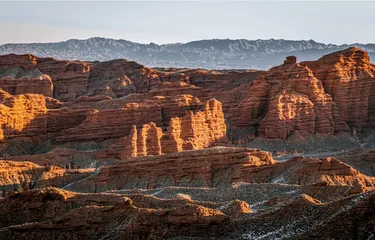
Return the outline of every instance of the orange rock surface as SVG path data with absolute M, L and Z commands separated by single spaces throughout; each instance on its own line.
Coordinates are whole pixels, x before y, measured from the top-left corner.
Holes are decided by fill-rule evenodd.
M 47 110 L 45 98 L 41 95 L 33 94 L 24 94 L 13 96 L 1 90 L 2 100 L 0 103 L 0 141 L 2 140 L 20 137 L 30 137 L 42 135 L 46 135 L 47 131 L 47 120 L 46 116 Z
M 189 111 L 185 113 L 186 115 L 182 117 L 172 117 L 169 121 L 160 119 L 159 123 L 169 124 L 164 131 L 153 122 L 147 124 L 143 124 L 139 129 L 134 124 L 131 128 L 129 135 L 121 138 L 118 143 L 114 144 L 103 152 L 99 153 L 99 158 L 106 158 L 110 156 L 121 158 L 136 156 L 159 155 L 163 153 L 171 153 L 185 150 L 202 149 L 217 141 L 225 139 L 226 133 L 226 128 L 224 120 L 224 115 L 222 112 L 221 103 L 213 99 L 208 101 L 205 105 L 201 106 L 201 110 Z M 163 117 L 162 113 L 158 116 Z M 158 110 L 155 107 L 153 111 Z M 188 102 L 184 104 L 190 105 Z
M 0 56 L 0 68 L 5 70 L 16 67 L 24 69 L 26 73 L 28 72 L 36 74 L 37 73 L 42 73 L 45 79 L 50 79 L 53 84 L 54 94 L 53 96 L 58 99 L 63 101 L 72 100 L 80 95 L 84 94 L 87 88 L 88 76 L 90 68 L 90 64 L 76 61 L 62 61 L 51 58 L 39 58 L 30 54 L 22 55 L 8 54 L 10 55 Z M 26 91 L 24 92 L 14 92 L 17 93 L 33 93 L 37 90 L 36 93 L 49 94 L 45 96 L 51 96 L 51 92 L 42 91 L 42 89 L 37 89 L 33 88 L 35 80 L 29 81 L 26 78 L 22 83 L 26 86 L 22 88 Z M 7 77 L 9 82 L 11 80 L 17 82 L 17 76 L 11 75 Z
M 315 158 L 296 157 L 276 165 L 254 168 L 247 168 L 247 174 L 243 174 L 241 179 L 237 181 L 252 182 L 269 182 L 287 184 L 312 185 L 322 186 L 333 185 L 342 185 L 351 186 L 351 191 L 354 193 L 361 193 L 375 188 L 375 178 L 364 175 L 357 170 L 333 157 L 323 158 L 319 159 Z
M 9 213 L 12 206 L 16 207 L 19 217 L 10 218 L 5 214 L 0 214 L 5 217 L 0 221 L 0 225 L 10 226 L 8 233 L 0 231 L 0 237 L 4 239 L 15 238 L 21 239 L 33 237 L 44 239 L 55 239 L 59 238 L 72 239 L 76 238 L 89 239 L 95 237 L 122 239 L 164 239 L 182 235 L 196 237 L 205 236 L 209 237 L 216 236 L 217 232 L 226 232 L 221 226 L 229 222 L 229 218 L 220 211 L 194 204 L 183 202 L 175 204 L 175 200 L 169 200 L 171 206 L 176 205 L 174 208 L 170 207 L 160 209 L 156 208 L 143 208 L 137 207 L 137 202 L 117 194 L 99 195 L 77 194 L 57 189 L 50 188 L 43 190 L 18 194 L 8 197 L 8 204 L 0 207 L 2 213 Z M 43 199 L 43 205 L 37 200 Z M 35 219 L 39 222 L 29 223 Z M 27 223 L 18 225 L 16 223 Z M 120 231 L 118 225 L 122 227 Z
M 51 97 L 53 96 L 53 84 L 51 78 L 47 75 L 40 72 L 37 68 L 30 70 L 23 70 L 23 67 L 5 68 L 3 71 L 0 66 L 0 85 L 2 89 L 13 95 L 17 94 L 30 93 L 40 94 Z
M 75 172 L 69 172 L 65 169 L 56 166 L 44 167 L 38 165 L 30 162 L 18 162 L 12 161 L 0 160 L 0 197 L 8 194 L 11 192 L 24 191 L 31 190 L 37 188 L 52 186 L 58 187 L 62 187 L 69 183 L 69 182 L 84 178 L 92 172 L 89 169 Z
M 86 94 L 89 95 L 104 95 L 114 97 L 119 97 L 126 96 L 133 93 L 143 93 L 148 91 L 161 82 L 166 80 L 170 82 L 178 81 L 179 80 L 184 81 L 184 76 L 178 76 L 174 77 L 169 74 L 160 72 L 143 66 L 133 61 L 119 60 L 114 60 L 105 62 L 93 64 L 90 70 L 90 74 L 88 80 L 88 88 Z
M 235 239 L 242 237 L 282 236 L 286 235 L 301 239 L 312 238 L 332 238 L 337 237 L 344 238 L 358 234 L 361 238 L 371 236 L 374 224 L 370 216 L 374 209 L 374 194 L 356 195 L 340 200 L 322 204 L 317 200 L 305 194 L 298 195 L 281 204 L 261 213 L 227 215 L 213 208 L 215 204 L 195 201 L 185 202 L 174 199 L 158 199 L 154 197 L 141 197 L 137 195 L 126 197 L 120 194 L 79 194 L 52 188 L 20 193 L 8 197 L 6 202 L 0 205 L 0 224 L 5 230 L 0 232 L 0 237 L 4 239 L 26 239 L 30 238 L 55 239 L 61 237 L 68 239 L 86 239 L 101 238 L 122 239 L 126 238 L 139 239 L 193 238 L 198 239 L 214 238 Z M 286 223 L 290 224 L 287 229 L 281 227 Z M 211 204 L 210 208 L 198 204 Z M 8 215 L 13 213 L 17 213 L 12 218 Z M 297 226 L 292 223 L 299 219 Z M 165 206 L 160 208 L 155 202 Z M 300 217 L 297 213 L 304 214 Z
M 0 82 L 4 87 L 4 89 L 12 94 L 29 93 L 39 93 L 48 96 L 52 96 L 62 101 L 72 101 L 76 98 L 83 95 L 105 95 L 113 97 L 120 97 L 135 93 L 147 92 L 157 84 L 163 81 L 185 81 L 184 75 L 178 74 L 173 74 L 157 71 L 143 66 L 135 62 L 123 60 L 116 60 L 99 63 L 92 63 L 77 61 L 67 61 L 50 58 L 40 58 L 29 54 L 21 55 L 10 54 L 8 55 L 0 56 Z
M 245 202 L 240 200 L 236 200 L 223 210 L 224 213 L 228 215 L 236 216 L 238 217 L 243 215 L 252 213 L 251 209 L 250 209 L 248 204 Z
M 375 114 L 374 104 L 375 102 L 375 67 L 370 61 L 369 56 L 366 51 L 353 47 L 348 49 L 327 55 L 314 62 L 302 62 L 301 64 L 310 68 L 313 72 L 315 77 L 319 79 L 322 83 L 326 92 L 331 95 L 333 100 L 336 104 L 338 109 L 339 117 L 343 119 L 349 126 L 354 127 L 373 126 Z
M 335 124 L 335 118 L 338 114 L 338 110 L 330 95 L 326 93 L 321 81 L 315 77 L 313 73 L 308 67 L 294 63 L 288 63 L 283 65 L 275 67 L 259 75 L 248 91 L 249 93 L 247 98 L 240 102 L 230 115 L 232 116 L 232 124 L 239 127 L 243 127 L 255 125 L 259 125 L 258 132 L 258 136 L 269 138 L 286 139 L 293 133 L 297 131 L 303 134 L 323 134 L 330 135 L 340 131 L 350 131 L 345 122 L 339 121 L 339 118 Z
M 157 156 L 150 156 L 129 158 L 121 161 L 118 165 L 105 167 L 101 168 L 99 175 L 88 181 L 79 183 L 71 186 L 73 189 L 92 192 L 103 191 L 110 189 L 116 189 L 121 186 L 123 188 L 132 188 L 137 187 L 142 188 L 155 188 L 165 186 L 195 186 L 199 187 L 203 186 L 207 187 L 223 185 L 227 185 L 242 177 L 250 166 L 272 165 L 276 163 L 272 158 L 270 153 L 254 149 L 218 147 L 200 150 L 186 151 Z M 80 184 L 84 184 L 84 190 Z

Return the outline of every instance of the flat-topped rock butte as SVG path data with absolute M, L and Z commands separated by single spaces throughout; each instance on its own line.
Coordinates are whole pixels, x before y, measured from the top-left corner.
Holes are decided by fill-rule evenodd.
M 358 48 L 351 48 L 326 55 L 315 61 L 301 62 L 294 56 L 288 56 L 282 64 L 266 71 L 246 70 L 218 70 L 163 68 L 149 68 L 138 63 L 121 59 L 102 62 L 71 61 L 27 55 L 0 55 L 0 239 L 284 239 L 370 239 L 375 233 L 374 212 L 375 174 L 373 156 L 375 145 L 375 66 L 370 61 L 368 53 Z

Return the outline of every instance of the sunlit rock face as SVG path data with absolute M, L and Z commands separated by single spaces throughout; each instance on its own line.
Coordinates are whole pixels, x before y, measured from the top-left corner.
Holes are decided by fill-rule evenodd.
M 259 125 L 258 132 L 259 136 L 269 138 L 287 139 L 295 131 L 312 134 L 321 133 L 332 135 L 336 131 L 347 131 L 350 129 L 334 125 L 334 118 L 337 110 L 331 96 L 326 93 L 320 80 L 317 79 L 309 68 L 296 63 L 292 61 L 280 66 L 273 68 L 269 71 L 259 75 L 250 88 L 248 97 L 241 102 L 238 106 L 239 110 L 244 112 L 243 119 L 238 122 L 239 126 L 244 126 Z
M 44 135 L 47 133 L 47 120 L 46 116 L 47 110 L 45 97 L 43 95 L 33 94 L 24 94 L 13 96 L 3 91 L 2 92 L 2 100 L 0 104 L 0 122 L 1 126 L 0 133 L 0 140 L 5 141 L 6 139 L 10 139 L 18 137 L 31 137 L 35 136 Z
M 106 158 L 111 156 L 121 158 L 140 156 L 155 155 L 178 152 L 185 150 L 203 149 L 218 141 L 224 141 L 226 138 L 226 126 L 224 120 L 224 115 L 222 111 L 221 103 L 214 99 L 211 99 L 195 111 L 188 111 L 181 117 L 174 117 L 169 120 L 169 124 L 164 131 L 153 122 L 147 123 L 137 128 L 136 125 L 133 125 L 128 136 L 123 137 L 116 143 L 112 145 L 106 150 L 98 154 L 98 158 Z
M 295 57 L 288 57 L 284 64 L 273 68 L 266 72 L 259 74 L 248 91 L 248 97 L 243 100 L 236 106 L 234 111 L 240 111 L 242 118 L 232 124 L 240 127 L 253 126 L 258 126 L 258 136 L 269 138 L 286 139 L 295 132 L 302 133 L 331 135 L 342 132 L 349 132 L 351 127 L 359 127 L 372 126 L 374 113 L 373 107 L 374 99 L 375 80 L 374 76 L 375 67 L 371 64 L 367 53 L 357 48 L 350 48 L 343 51 L 327 55 L 316 61 L 297 63 Z
M 360 49 L 354 47 L 343 51 L 333 53 L 325 56 L 314 62 L 302 62 L 301 65 L 305 65 L 313 71 L 315 77 L 319 79 L 322 83 L 326 92 L 331 95 L 333 100 L 336 104 L 340 117 L 345 120 L 350 127 L 361 127 L 370 125 L 374 126 L 375 108 L 374 110 L 375 96 L 375 67 L 370 61 L 368 53 Z

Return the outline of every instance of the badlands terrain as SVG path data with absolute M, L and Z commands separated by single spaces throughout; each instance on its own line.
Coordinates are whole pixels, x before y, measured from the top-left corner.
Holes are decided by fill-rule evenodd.
M 47 239 L 70 240 L 93 239 L 351 239 L 375 239 L 375 66 L 371 63 L 368 53 L 358 48 L 352 47 L 322 57 L 314 61 L 299 61 L 295 56 L 288 56 L 285 61 L 267 71 L 247 70 L 214 70 L 179 68 L 148 68 L 136 62 L 123 59 L 99 62 L 59 60 L 53 58 L 11 54 L 0 56 L 0 239 Z

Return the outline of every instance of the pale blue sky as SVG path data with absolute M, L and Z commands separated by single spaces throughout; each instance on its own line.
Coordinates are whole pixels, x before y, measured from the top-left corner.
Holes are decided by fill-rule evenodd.
M 375 42 L 375 2 L 284 2 L 280 1 L 274 2 L 235 2 L 213 1 L 203 2 L 191 1 L 179 2 L 175 1 L 147 2 L 142 1 L 126 2 L 92 2 L 88 1 L 60 2 L 55 1 L 45 2 L 30 1 L 26 2 L 2 2 L 0 4 L 0 44 L 11 42 L 48 42 L 61 41 L 73 38 L 82 39 L 96 36 L 127 40 L 145 43 L 153 42 L 158 43 L 185 42 L 193 40 L 217 38 L 246 39 L 259 39 L 280 38 L 297 40 L 304 39 L 313 39 L 320 42 L 341 44 L 358 42 L 362 43 Z

